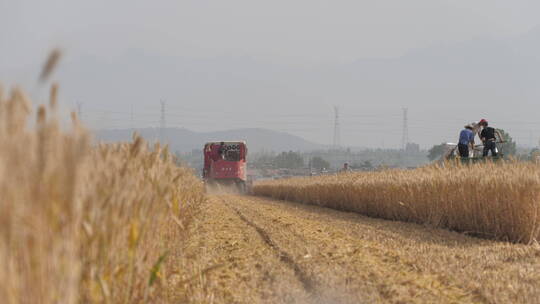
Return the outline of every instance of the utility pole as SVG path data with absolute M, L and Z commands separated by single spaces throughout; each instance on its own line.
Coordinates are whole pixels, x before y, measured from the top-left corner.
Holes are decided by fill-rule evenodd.
M 408 129 L 408 109 L 406 108 L 402 108 L 403 113 L 403 117 L 402 136 L 402 150 L 405 151 L 407 143 L 409 142 Z
M 162 100 L 160 101 L 161 107 L 161 112 L 160 125 L 159 140 L 161 143 L 164 139 L 164 133 L 166 126 L 166 113 L 165 106 L 166 104 L 164 100 Z
M 111 128 L 111 125 L 109 125 L 109 116 L 107 111 L 103 111 L 101 115 L 100 122 L 100 127 L 103 129 L 107 129 Z
M 130 124 L 132 136 L 135 131 L 134 126 L 134 120 L 133 105 L 131 105 L 130 112 Z
M 76 104 L 77 108 L 77 114 L 78 120 L 82 122 L 82 104 L 81 102 L 77 102 Z
M 340 146 L 340 131 L 339 114 L 339 110 L 338 106 L 334 106 L 334 112 L 335 116 L 334 125 L 333 144 L 333 149 L 337 150 Z

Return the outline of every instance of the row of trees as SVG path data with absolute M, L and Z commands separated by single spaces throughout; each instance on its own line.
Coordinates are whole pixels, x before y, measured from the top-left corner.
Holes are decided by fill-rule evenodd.
M 304 161 L 304 159 L 300 153 L 291 151 L 287 152 L 283 152 L 275 156 L 262 156 L 258 158 L 253 162 L 255 167 L 266 168 L 281 168 L 296 169 L 308 167 L 316 170 L 329 169 L 331 165 L 329 162 L 322 157 L 318 156 L 310 157 L 307 164 Z M 349 164 L 350 169 L 369 170 L 373 170 L 375 167 L 370 160 L 366 160 L 356 163 Z
M 306 164 L 305 165 L 304 159 L 300 153 L 290 151 L 288 152 L 282 152 L 276 156 L 272 156 L 266 155 L 260 157 L 254 161 L 255 165 L 259 167 L 276 168 L 282 168 L 295 169 L 304 168 Z M 330 167 L 330 163 L 321 157 L 316 156 L 312 158 L 308 161 L 307 166 L 319 170 Z
M 283 152 L 277 155 L 274 160 L 273 163 L 275 167 L 280 168 L 288 168 L 295 169 L 304 167 L 304 162 L 302 156 L 298 153 L 291 151 L 287 152 Z
M 307 167 L 319 170 L 327 168 L 330 168 L 330 163 L 322 157 L 319 156 L 311 157 L 305 163 L 303 155 L 293 151 L 289 151 L 274 155 L 263 155 L 254 160 L 252 163 L 255 167 L 264 168 L 279 168 L 298 169 Z M 505 142 L 498 144 L 499 149 L 503 154 L 508 156 L 516 154 L 516 144 L 508 133 L 500 129 L 501 134 Z M 432 161 L 441 157 L 446 152 L 446 144 L 443 143 L 439 145 L 434 145 L 428 152 L 427 158 Z M 379 165 L 373 164 L 369 161 L 360 161 L 356 163 L 349 164 L 352 169 L 371 170 Z M 379 151 L 374 154 L 382 154 L 386 151 Z

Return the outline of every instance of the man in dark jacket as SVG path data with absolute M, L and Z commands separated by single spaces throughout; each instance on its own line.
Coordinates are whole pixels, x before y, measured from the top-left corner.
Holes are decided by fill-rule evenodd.
M 503 138 L 501 134 L 498 130 L 488 126 L 488 120 L 482 119 L 479 123 L 483 128 L 480 134 L 480 137 L 484 145 L 483 153 L 483 157 L 486 157 L 491 150 L 491 156 L 495 157 L 498 155 L 496 146 L 497 136 L 499 137 L 499 142 L 503 142 Z

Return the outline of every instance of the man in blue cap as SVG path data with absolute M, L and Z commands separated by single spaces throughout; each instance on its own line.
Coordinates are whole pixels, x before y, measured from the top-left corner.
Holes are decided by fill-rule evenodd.
M 469 124 L 465 126 L 463 130 L 460 133 L 458 144 L 458 148 L 459 154 L 461 158 L 468 158 L 469 156 L 469 147 L 471 150 L 471 152 L 474 148 L 474 137 L 473 126 Z

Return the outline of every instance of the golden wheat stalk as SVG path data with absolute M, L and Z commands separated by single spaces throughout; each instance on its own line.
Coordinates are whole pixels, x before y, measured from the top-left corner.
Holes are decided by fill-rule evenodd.
M 537 241 L 540 236 L 540 166 L 534 163 L 513 161 L 501 163 L 488 163 L 465 166 L 460 165 L 440 167 L 432 166 L 411 170 L 388 170 L 380 172 L 368 172 L 259 182 L 254 187 L 254 194 L 344 210 L 353 211 L 373 217 L 421 223 L 504 240 L 529 243 Z
M 42 82 L 46 81 L 55 69 L 60 59 L 62 54 L 61 50 L 57 48 L 58 49 L 53 49 L 49 54 L 40 74 L 39 80 Z
M 73 130 L 61 130 L 57 115 L 51 115 L 57 106 L 58 86 L 52 85 L 49 104 L 38 106 L 35 124 L 29 124 L 30 102 L 22 90 L 14 88 L 8 98 L 0 92 L 0 208 L 0 296 L 4 303 L 34 303 L 119 302 L 130 303 L 167 302 L 167 274 L 180 265 L 173 255 L 164 255 L 181 247 L 182 234 L 196 206 L 204 200 L 201 182 L 188 169 L 177 167 L 167 149 L 150 148 L 141 137 L 135 136 L 132 143 L 101 144 L 92 146 L 89 133 L 82 128 L 73 114 Z M 59 55 L 54 55 L 44 67 L 43 77 L 50 73 Z

